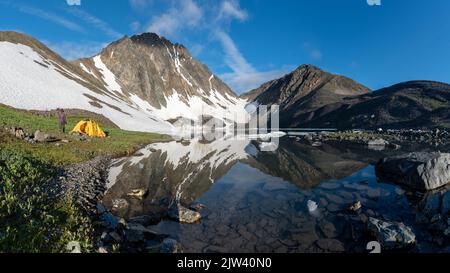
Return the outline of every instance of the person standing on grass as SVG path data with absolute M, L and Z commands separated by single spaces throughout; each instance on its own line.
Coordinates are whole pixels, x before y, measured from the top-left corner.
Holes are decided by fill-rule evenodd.
M 67 118 L 64 110 L 58 108 L 57 111 L 59 122 L 59 128 L 62 133 L 65 133 L 65 126 L 67 123 Z

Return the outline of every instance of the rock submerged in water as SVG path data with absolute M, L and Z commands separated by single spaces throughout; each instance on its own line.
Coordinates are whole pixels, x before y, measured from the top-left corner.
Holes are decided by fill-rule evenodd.
M 413 246 L 416 242 L 416 238 L 411 228 L 407 226 L 402 223 L 383 221 L 375 218 L 370 217 L 368 223 L 368 228 L 371 233 L 377 238 L 378 242 L 382 244 L 384 248 L 389 249 L 402 249 L 407 248 Z
M 433 190 L 449 184 L 450 180 L 450 154 L 446 153 L 432 152 L 428 153 L 423 152 L 419 153 L 414 153 L 398 156 L 385 158 L 379 161 L 376 165 L 376 175 L 381 179 L 396 183 L 402 184 L 417 190 Z
M 182 223 L 192 224 L 198 222 L 201 218 L 201 214 L 198 212 L 189 209 L 180 205 L 173 205 L 169 210 L 168 212 L 168 216 L 172 219 Z
M 133 190 L 126 195 L 132 197 L 139 199 L 143 199 L 148 193 L 148 190 L 144 189 L 135 189 Z
M 129 204 L 127 200 L 120 198 L 118 199 L 114 199 L 112 202 L 112 207 L 114 211 L 116 210 L 120 210 L 125 209 L 129 207 Z
M 143 226 L 143 225 L 135 223 L 128 223 L 126 227 L 125 233 L 125 237 L 127 241 L 132 243 L 135 242 L 141 242 L 146 240 L 147 239 L 152 238 L 158 235 L 156 232 L 149 228 Z
M 160 252 L 170 254 L 183 253 L 183 249 L 180 243 L 173 239 L 167 238 L 165 239 L 164 239 L 160 247 Z
M 311 200 L 308 200 L 307 205 L 308 210 L 310 213 L 315 212 L 318 208 L 318 204 L 315 202 Z
M 361 210 L 362 206 L 362 205 L 361 201 L 357 201 L 357 202 L 351 205 L 348 209 L 349 211 L 356 212 L 360 210 Z

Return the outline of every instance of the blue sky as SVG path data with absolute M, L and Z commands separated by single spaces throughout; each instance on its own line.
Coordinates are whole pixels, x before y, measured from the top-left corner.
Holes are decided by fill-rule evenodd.
M 148 31 L 157 32 L 175 42 L 183 43 L 201 61 L 206 64 L 238 93 L 257 87 L 264 82 L 278 77 L 305 63 L 316 65 L 327 71 L 348 76 L 373 89 L 388 86 L 402 81 L 420 79 L 450 82 L 450 9 L 450 0 L 380 0 L 381 6 L 369 6 L 366 0 L 203 0 L 23 0 L 0 0 L 0 29 L 24 32 L 37 38 L 68 59 L 94 55 L 107 44 L 125 35 L 131 35 Z

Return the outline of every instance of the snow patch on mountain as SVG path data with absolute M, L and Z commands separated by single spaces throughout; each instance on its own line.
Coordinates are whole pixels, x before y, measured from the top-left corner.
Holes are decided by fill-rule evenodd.
M 103 80 L 106 84 L 106 88 L 111 91 L 116 91 L 122 93 L 122 89 L 119 83 L 117 83 L 116 77 L 107 67 L 103 62 L 100 55 L 93 57 L 94 64 L 102 75 Z
M 84 71 L 89 74 L 95 77 L 96 78 L 98 77 L 89 69 L 82 63 L 80 63 L 80 66 L 83 70 Z

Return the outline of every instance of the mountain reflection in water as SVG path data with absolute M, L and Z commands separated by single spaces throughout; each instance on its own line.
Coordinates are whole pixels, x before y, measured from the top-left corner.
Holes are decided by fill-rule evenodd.
M 215 141 L 209 144 L 196 139 L 188 143 L 173 142 L 152 144 L 141 150 L 133 157 L 115 160 L 110 172 L 110 187 L 103 200 L 104 204 L 113 210 L 116 215 L 126 218 L 157 213 L 163 215 L 174 201 L 188 207 L 193 203 L 205 204 L 200 223 L 193 225 L 184 225 L 165 219 L 154 228 L 178 239 L 187 252 L 319 252 L 364 251 L 369 238 L 364 237 L 361 217 L 382 217 L 414 226 L 415 213 L 409 197 L 401 187 L 377 182 L 372 164 L 384 156 L 403 152 L 394 150 L 380 151 L 369 150 L 361 146 L 329 145 L 325 144 L 320 147 L 313 147 L 307 143 L 301 143 L 285 137 L 280 140 L 279 148 L 273 152 L 261 152 L 260 143 L 248 140 Z M 362 215 L 351 215 L 345 210 L 356 201 L 361 201 L 364 211 Z M 142 200 L 126 195 L 136 189 L 144 189 L 149 192 Z M 309 199 L 318 202 L 319 208 L 316 213 L 310 214 L 306 205 Z M 128 205 L 120 208 L 114 208 L 113 203 L 119 199 L 126 200 Z

